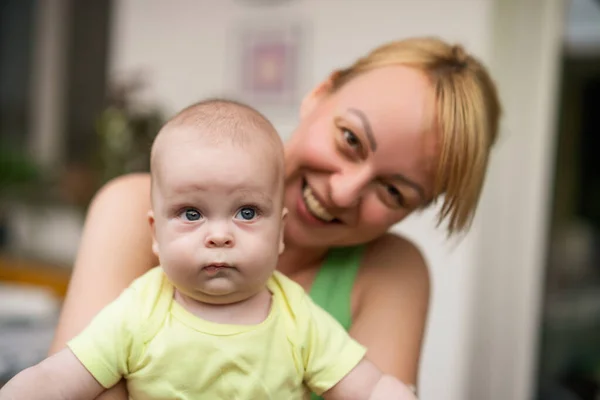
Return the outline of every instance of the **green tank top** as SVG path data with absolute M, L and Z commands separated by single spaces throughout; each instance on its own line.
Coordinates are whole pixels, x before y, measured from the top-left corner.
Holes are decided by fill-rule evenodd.
M 364 246 L 349 247 L 337 248 L 330 250 L 323 264 L 317 273 L 310 290 L 309 294 L 314 302 L 328 312 L 348 331 L 352 323 L 351 300 L 352 291 L 363 254 Z M 312 392 L 310 400 L 321 400 L 323 399 Z

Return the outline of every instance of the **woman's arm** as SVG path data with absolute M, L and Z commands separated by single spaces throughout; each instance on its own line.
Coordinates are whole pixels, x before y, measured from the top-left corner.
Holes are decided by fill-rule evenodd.
M 389 234 L 371 244 L 367 250 L 358 278 L 354 299 L 354 321 L 350 331 L 351 336 L 368 348 L 367 356 L 375 365 L 385 373 L 394 376 L 409 385 L 416 385 L 420 357 L 428 310 L 430 283 L 428 269 L 420 251 L 411 243 L 405 239 Z
M 151 250 L 151 232 L 149 227 L 147 214 L 150 208 L 150 177 L 146 174 L 136 174 L 120 177 L 110 182 L 99 191 L 90 205 L 79 249 L 66 298 L 62 310 L 55 337 L 49 353 L 55 353 L 64 347 L 67 341 L 79 333 L 103 307 L 116 298 L 132 281 L 158 263 Z

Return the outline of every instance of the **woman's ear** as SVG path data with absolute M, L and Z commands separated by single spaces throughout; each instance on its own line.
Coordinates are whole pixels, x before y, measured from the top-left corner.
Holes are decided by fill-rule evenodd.
M 155 228 L 155 222 L 154 215 L 152 210 L 151 209 L 148 213 L 148 219 L 152 233 L 152 248 L 153 254 L 157 257 L 159 257 L 159 247 L 156 239 Z
M 315 87 L 304 97 L 300 106 L 300 118 L 302 119 L 313 111 L 317 105 L 324 97 L 330 93 L 333 87 L 334 78 L 340 73 L 337 71 L 332 73 L 329 77 L 320 83 Z

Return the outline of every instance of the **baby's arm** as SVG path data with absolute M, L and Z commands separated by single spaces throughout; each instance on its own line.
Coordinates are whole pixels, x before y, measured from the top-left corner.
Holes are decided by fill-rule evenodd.
M 0 400 L 20 400 L 24 399 L 31 400 L 93 400 L 105 390 L 94 378 L 69 349 L 64 349 L 36 365 L 22 371 L 7 383 L 0 391 Z
M 322 395 L 325 400 L 336 400 L 340 399 L 347 400 L 416 400 L 416 397 L 409 388 L 394 377 L 382 374 L 380 370 L 370 361 L 363 359 L 351 372 L 338 383 Z
M 81 333 L 69 342 L 68 347 L 34 366 L 21 372 L 0 390 L 0 400 L 32 400 L 41 399 L 58 400 L 69 399 L 76 400 L 95 399 L 107 388 L 113 387 L 124 376 L 129 372 L 130 357 L 135 348 L 133 338 L 138 334 L 140 327 L 140 313 L 145 313 L 140 300 L 146 292 L 143 285 L 148 282 L 160 284 L 160 282 L 148 281 L 148 276 L 140 279 L 102 310 Z

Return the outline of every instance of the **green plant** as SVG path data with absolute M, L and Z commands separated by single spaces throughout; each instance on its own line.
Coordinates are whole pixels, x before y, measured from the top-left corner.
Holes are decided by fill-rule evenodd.
M 40 170 L 38 166 L 21 146 L 6 140 L 0 140 L 0 197 L 5 197 L 14 195 L 18 192 L 39 181 L 41 176 Z
M 162 114 L 156 106 L 148 106 L 142 107 L 135 99 L 136 94 L 144 85 L 139 78 L 118 83 L 114 83 L 111 87 L 108 104 L 97 120 L 96 130 L 100 139 L 97 155 L 98 166 L 101 178 L 101 184 L 117 176 L 131 172 L 148 171 L 150 150 L 152 142 L 164 122 Z

